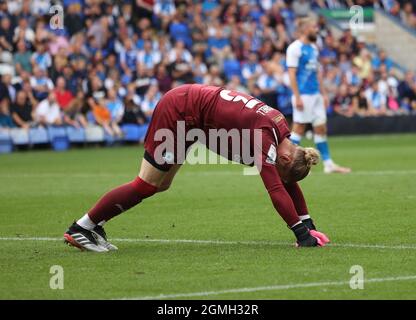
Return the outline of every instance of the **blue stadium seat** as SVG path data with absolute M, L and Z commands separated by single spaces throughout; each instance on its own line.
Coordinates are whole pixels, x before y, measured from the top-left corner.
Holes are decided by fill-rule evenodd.
M 69 125 L 66 129 L 66 131 L 68 138 L 71 143 L 84 143 L 86 139 L 86 137 L 85 130 L 82 128 L 77 128 L 70 126 Z
M 86 142 L 96 143 L 101 142 L 103 142 L 105 138 L 104 134 L 104 130 L 102 127 L 94 125 L 95 126 L 88 126 L 85 130 L 85 137 Z
M 12 152 L 13 148 L 13 146 L 9 131 L 8 129 L 4 129 L 0 128 L 0 154 L 8 153 Z
M 121 129 L 122 129 L 124 136 L 124 141 L 134 142 L 138 142 L 143 141 L 146 134 L 148 128 L 148 124 L 143 125 L 129 124 L 124 124 L 126 125 L 122 125 Z
M 142 142 L 144 141 L 148 128 L 149 124 L 143 124 L 145 125 L 140 125 L 139 128 L 139 141 Z
M 18 128 L 13 128 L 11 129 L 10 130 L 10 134 L 12 141 L 14 145 L 28 145 L 30 141 L 29 140 L 29 131 L 24 129 Z
M 138 142 L 140 138 L 140 132 L 139 125 L 133 124 L 123 124 L 121 128 L 123 132 L 125 141 L 133 141 Z
M 56 151 L 63 151 L 68 149 L 69 147 L 69 140 L 66 132 L 66 128 L 64 127 L 49 126 L 48 129 L 48 133 L 52 146 L 52 148 Z
M 106 132 L 104 134 L 104 138 L 107 145 L 112 145 L 116 143 L 121 141 L 121 138 L 112 136 L 110 135 Z
M 37 127 L 35 128 L 31 128 L 29 131 L 29 140 L 31 144 L 44 144 L 49 143 L 49 140 L 48 133 L 46 129 L 42 127 Z

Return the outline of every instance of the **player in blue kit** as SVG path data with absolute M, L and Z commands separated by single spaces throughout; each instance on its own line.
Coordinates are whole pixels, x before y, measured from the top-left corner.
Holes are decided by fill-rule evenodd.
M 301 18 L 298 22 L 298 32 L 299 38 L 289 45 L 286 56 L 286 62 L 288 69 L 290 81 L 290 85 L 293 93 L 292 97 L 293 113 L 293 124 L 291 136 L 292 143 L 299 144 L 305 132 L 306 124 L 311 123 L 313 127 L 314 135 L 314 141 L 318 150 L 320 151 L 324 166 L 324 173 L 347 173 L 352 172 L 350 168 L 342 167 L 334 163 L 331 157 L 327 140 L 326 111 L 327 100 L 322 83 L 319 67 L 319 51 L 316 44 L 318 29 L 316 22 L 311 17 Z

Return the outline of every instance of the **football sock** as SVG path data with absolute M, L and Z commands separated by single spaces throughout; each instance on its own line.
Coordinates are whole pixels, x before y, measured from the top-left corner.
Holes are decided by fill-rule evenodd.
M 328 161 L 331 161 L 331 157 L 330 155 L 329 148 L 326 136 L 322 135 L 315 134 L 314 136 L 314 140 L 315 144 L 321 155 L 322 159 L 324 162 L 328 163 Z
M 79 219 L 76 223 L 83 228 L 89 230 L 93 230 L 95 228 L 96 224 L 89 218 L 88 214 L 85 214 L 84 216 Z
M 107 221 L 116 216 L 140 203 L 142 200 L 151 196 L 157 192 L 157 188 L 138 177 L 136 179 L 126 184 L 120 186 L 110 191 L 103 196 L 87 214 L 88 218 L 95 224 L 91 229 L 91 225 L 85 217 L 80 219 L 82 224 L 87 226 L 90 231 L 97 224 L 103 224 L 103 221 Z
M 299 145 L 301 141 L 302 137 L 302 136 L 294 132 L 291 132 L 290 139 L 294 144 Z

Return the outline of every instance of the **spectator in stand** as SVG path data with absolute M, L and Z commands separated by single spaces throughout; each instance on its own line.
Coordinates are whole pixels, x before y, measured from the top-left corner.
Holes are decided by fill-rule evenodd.
M 33 54 L 31 58 L 32 66 L 34 67 L 36 66 L 41 69 L 46 71 L 46 70 L 50 68 L 52 64 L 52 60 L 50 55 L 48 51 L 47 50 L 48 39 L 45 38 L 36 44 L 36 50 Z
M 276 108 L 277 94 L 277 90 L 280 80 L 276 76 L 275 72 L 276 68 L 269 63 L 265 64 L 265 72 L 258 79 L 257 84 L 261 91 L 261 100 L 265 103 L 271 107 Z
M 153 70 L 153 69 L 161 60 L 161 56 L 159 52 L 154 50 L 153 51 L 152 42 L 150 41 L 145 41 L 144 43 L 143 50 L 139 50 L 137 58 L 138 63 L 143 67 L 149 70 Z
M 124 101 L 125 109 L 125 111 L 122 120 L 122 124 L 132 124 L 143 125 L 147 122 L 147 118 L 143 111 L 141 109 L 139 105 L 137 105 L 131 97 L 126 97 Z
M 72 106 L 71 105 L 71 104 L 74 98 L 72 94 L 69 90 L 66 89 L 66 82 L 64 77 L 61 76 L 57 78 L 56 82 L 56 86 L 54 90 L 57 102 L 62 111 L 64 111 Z
M 398 91 L 400 99 L 399 102 L 402 108 L 409 111 L 414 110 L 416 110 L 416 78 L 414 74 L 410 71 L 409 70 L 406 74 L 404 79 L 399 83 L 398 87 Z
M 344 83 L 339 89 L 338 93 L 335 97 L 332 102 L 334 112 L 339 115 L 347 117 L 351 117 L 355 115 L 355 111 L 353 103 L 353 97 L 350 95 L 348 86 Z
M 153 17 L 155 22 L 162 30 L 166 31 L 169 24 L 176 12 L 176 9 L 175 4 L 173 0 L 156 0 L 155 3 L 153 10 L 154 15 Z
M 35 33 L 33 29 L 29 27 L 28 23 L 30 22 L 25 18 L 26 17 L 21 16 L 18 21 L 18 26 L 14 29 L 13 43 L 16 43 L 22 40 L 31 44 L 33 44 L 35 40 Z
M 9 105 L 9 101 L 7 99 L 3 99 L 0 103 L 0 129 L 3 128 L 10 128 L 14 127 L 14 123 L 10 113 Z
M 12 104 L 11 109 L 11 115 L 16 126 L 25 129 L 29 129 L 30 127 L 35 125 L 34 118 L 34 108 L 37 104 L 37 102 L 33 96 L 30 91 L 26 93 L 25 89 L 17 92 L 16 98 L 16 102 Z
M 241 82 L 241 78 L 237 75 L 233 75 L 231 78 L 231 79 L 227 84 L 226 86 L 228 89 L 240 92 L 244 92 L 245 93 L 250 94 L 250 92 L 248 92 L 247 88 L 243 86 Z
M 380 50 L 376 56 L 372 59 L 372 67 L 374 71 L 380 71 L 381 66 L 384 65 L 385 65 L 387 72 L 389 72 L 393 66 L 393 63 L 390 58 L 388 58 L 386 53 L 384 50 Z
M 13 52 L 13 31 L 10 19 L 6 16 L 2 18 L 1 17 L 0 26 L 0 49 L 11 52 L 12 50 Z
M 54 86 L 52 81 L 51 79 L 47 77 L 47 74 L 45 70 L 38 67 L 39 66 L 34 66 L 33 72 L 33 76 L 30 79 L 30 83 L 32 88 L 34 92 L 34 96 L 38 101 L 45 99 L 48 95 L 51 90 L 53 90 Z
M 167 70 L 166 66 L 162 63 L 161 63 L 156 66 L 155 79 L 156 79 L 158 83 L 158 87 L 159 87 L 162 94 L 166 93 L 168 91 L 172 88 L 172 79 Z
M 16 88 L 12 85 L 11 80 L 12 82 L 12 75 L 8 73 L 2 75 L 0 85 L 0 101 L 2 101 L 6 99 L 11 102 L 14 102 L 16 97 Z
M 214 64 L 210 66 L 209 71 L 204 77 L 203 80 L 203 84 L 210 85 L 218 86 L 222 86 L 224 83 L 224 82 L 220 75 L 221 72 L 219 67 L 217 67 L 219 66 Z
M 28 50 L 26 46 L 26 42 L 24 40 L 20 40 L 17 44 L 17 52 L 13 55 L 14 66 L 17 73 L 20 73 L 21 70 L 23 70 L 30 73 L 32 72 L 32 64 L 31 59 L 32 55 L 30 51 Z
M 366 49 L 362 49 L 359 54 L 359 55 L 354 58 L 353 61 L 354 65 L 358 68 L 358 72 L 359 76 L 361 79 L 365 79 L 369 78 L 372 72 L 371 57 L 369 51 Z
M 142 109 L 146 116 L 149 122 L 151 118 L 155 108 L 157 104 L 160 99 L 161 95 L 159 91 L 159 89 L 157 85 L 151 85 L 145 95 L 142 102 Z
M 71 101 L 70 105 L 63 111 L 65 124 L 78 128 L 82 127 L 85 128 L 88 126 L 88 122 L 86 118 L 86 114 L 88 110 L 85 103 L 85 96 L 82 90 L 79 90 L 76 95 Z
M 208 69 L 206 65 L 203 60 L 203 55 L 199 54 L 194 57 L 191 67 L 192 67 L 193 76 L 193 80 L 197 83 L 203 83 L 204 79 L 204 75 L 207 74 Z
M 114 88 L 110 88 L 107 93 L 106 106 L 110 113 L 110 121 L 109 125 L 111 129 L 110 131 L 116 136 L 121 138 L 123 134 L 119 125 L 120 124 L 124 114 L 124 105 L 122 101 L 118 98 L 116 89 Z
M 120 51 L 119 58 L 121 68 L 124 74 L 131 76 L 132 73 L 136 66 L 138 59 L 138 51 L 134 48 L 132 40 L 130 38 L 126 38 L 124 41 L 123 46 Z
M 367 101 L 369 112 L 369 114 L 375 116 L 379 116 L 386 115 L 387 113 L 386 101 L 385 97 L 381 94 L 380 93 L 378 87 L 378 83 L 374 81 L 369 88 L 366 89 L 365 94 Z
M 400 13 L 400 17 L 404 24 L 409 27 L 412 28 L 416 28 L 416 15 L 413 9 L 413 5 L 410 1 L 403 4 L 403 7 Z
M 294 0 L 292 3 L 292 7 L 294 12 L 297 17 L 302 17 L 306 16 L 310 13 L 311 9 L 311 6 L 310 1 L 302 0 Z
M 182 84 L 189 83 L 193 82 L 193 74 L 192 72 L 190 63 L 186 61 L 183 57 L 183 55 L 177 55 L 175 57 L 176 60 L 170 63 L 168 67 L 169 73 L 171 73 L 174 82 L 173 86 L 176 86 Z
M 251 52 L 249 56 L 248 61 L 243 65 L 242 70 L 242 76 L 246 84 L 255 82 L 256 80 L 261 74 L 263 70 L 258 60 L 258 56 L 256 52 Z
M 42 100 L 38 105 L 35 110 L 35 119 L 37 123 L 44 126 L 48 126 L 52 125 L 55 126 L 59 126 L 63 124 L 63 121 L 61 111 L 57 102 L 55 92 L 50 91 L 46 99 Z
M 353 97 L 353 107 L 355 111 L 355 114 L 361 117 L 365 117 L 370 115 L 370 111 L 368 103 L 366 96 L 366 92 L 364 88 L 365 87 L 359 87 L 357 93 Z

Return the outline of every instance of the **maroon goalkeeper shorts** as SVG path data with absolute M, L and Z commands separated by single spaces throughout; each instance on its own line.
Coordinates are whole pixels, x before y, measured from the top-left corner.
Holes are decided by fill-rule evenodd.
M 173 164 L 182 164 L 185 160 L 187 149 L 196 141 L 186 141 L 185 139 L 187 130 L 189 129 L 189 123 L 187 113 L 187 107 L 188 93 L 192 85 L 183 85 L 167 92 L 158 103 L 153 113 L 151 121 L 144 141 L 145 153 L 145 159 L 158 169 L 163 171 L 167 171 L 171 168 Z

